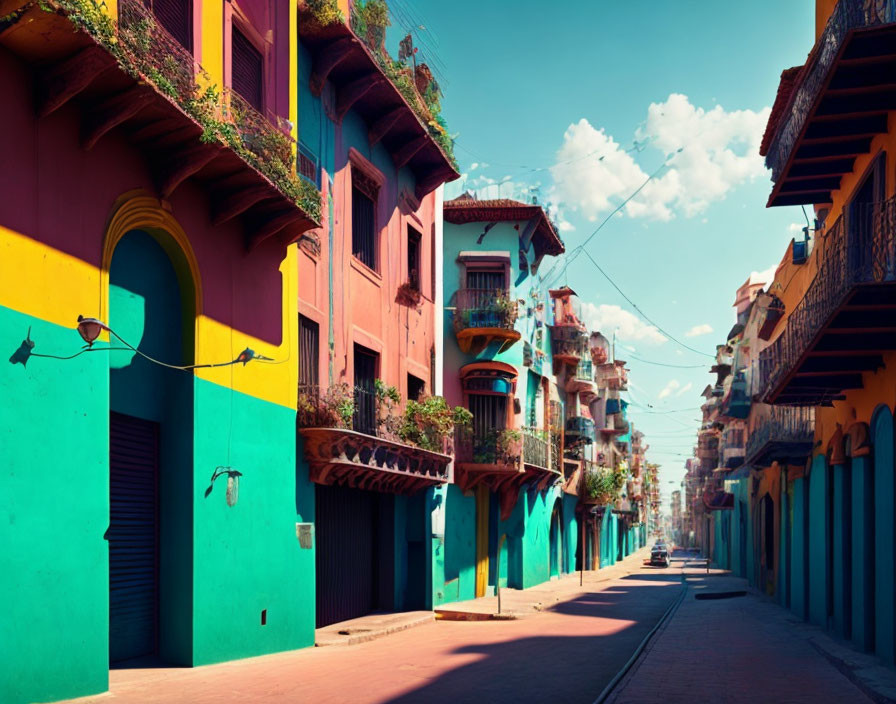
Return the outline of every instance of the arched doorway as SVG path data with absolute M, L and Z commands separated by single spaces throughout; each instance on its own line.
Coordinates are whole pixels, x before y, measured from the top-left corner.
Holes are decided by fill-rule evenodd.
M 191 637 L 188 624 L 192 621 L 193 373 L 159 365 L 150 359 L 176 366 L 193 364 L 196 297 L 187 257 L 168 232 L 154 227 L 117 232 L 109 243 L 105 268 L 108 275 L 107 323 L 135 352 L 113 337 L 109 354 L 110 436 L 110 523 L 106 536 L 109 547 L 109 656 L 112 666 L 139 658 L 156 658 L 183 664 L 191 663 Z

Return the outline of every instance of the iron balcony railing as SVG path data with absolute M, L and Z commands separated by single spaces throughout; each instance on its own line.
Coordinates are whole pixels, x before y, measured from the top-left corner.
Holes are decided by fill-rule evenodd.
M 766 158 L 766 166 L 772 170 L 772 178 L 775 182 L 780 178 L 819 94 L 824 88 L 834 62 L 845 40 L 852 30 L 896 22 L 896 0 L 840 0 L 835 7 L 810 57 L 810 64 L 804 69 L 801 80 L 794 90 L 775 135 L 771 142 Z
M 554 356 L 571 357 L 578 360 L 588 356 L 588 333 L 576 325 L 556 324 L 551 328 L 552 350 Z
M 351 386 L 343 384 L 326 387 L 300 384 L 298 388 L 298 423 L 300 427 L 313 428 L 337 428 L 350 429 L 367 435 L 376 436 L 380 435 L 380 425 L 377 418 L 378 402 L 376 392 L 372 389 Z
M 236 93 L 228 89 L 220 94 L 211 83 L 210 76 L 188 50 L 168 32 L 142 0 L 119 0 L 115 46 L 124 65 L 177 105 L 204 128 L 203 140 L 224 143 L 246 162 L 266 177 L 286 196 L 314 218 L 319 217 L 320 197 L 318 189 L 310 184 L 303 184 L 294 172 L 295 156 L 288 122 L 280 119 L 276 125 Z
M 549 469 L 549 449 L 548 432 L 534 427 L 527 426 L 521 429 L 522 439 L 523 459 L 524 463 L 545 469 Z
M 785 322 L 785 329 L 775 341 L 760 353 L 760 372 L 764 397 L 768 400 L 770 396 L 799 362 L 820 330 L 843 303 L 852 289 L 859 285 L 896 281 L 896 197 L 881 202 L 850 206 L 850 227 L 842 215 L 826 232 L 825 239 L 828 243 L 823 261 L 803 298 Z M 815 400 L 810 400 L 806 405 L 816 405 Z M 861 224 L 870 222 L 870 228 Z
M 803 444 L 810 443 L 814 440 L 815 426 L 815 409 L 811 407 L 789 407 L 769 406 L 767 415 L 755 425 L 746 443 L 745 459 L 748 464 L 752 463 L 760 452 L 771 442 L 786 444 Z
M 498 465 L 506 467 L 519 468 L 523 447 L 522 434 L 518 431 L 503 429 L 494 429 L 483 432 L 472 432 L 468 429 L 458 429 L 455 434 L 455 462 L 482 465 Z
M 550 450 L 550 462 L 552 471 L 559 473 L 563 473 L 563 432 L 552 427 L 549 432 L 551 445 Z
M 509 291 L 501 289 L 488 289 L 466 288 L 458 291 L 456 295 L 456 305 L 454 317 L 454 327 L 456 332 L 476 328 L 487 328 L 513 330 L 517 315 L 517 304 L 510 296 Z

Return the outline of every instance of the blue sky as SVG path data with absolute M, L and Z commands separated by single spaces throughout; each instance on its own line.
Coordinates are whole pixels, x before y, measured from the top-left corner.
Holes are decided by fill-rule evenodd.
M 501 195 L 518 196 L 531 186 L 558 211 L 568 252 L 584 241 L 608 214 L 677 148 L 683 149 L 621 216 L 613 217 L 588 244 L 587 251 L 637 306 L 664 330 L 693 348 L 711 353 L 734 323 L 733 292 L 752 273 L 777 264 L 803 215 L 799 208 L 765 209 L 771 182 L 755 151 L 782 69 L 802 63 L 814 40 L 814 3 L 810 0 L 755 0 L 751 2 L 580 2 L 392 0 L 395 22 L 426 26 L 416 32 L 424 61 L 431 55 L 444 85 L 443 113 L 456 140 L 456 153 L 469 188 L 506 180 Z M 617 356 L 629 359 L 633 420 L 647 434 L 649 459 L 660 463 L 664 499 L 680 480 L 695 437 L 702 389 L 711 381 L 709 358 L 687 350 L 651 328 L 582 254 L 571 262 L 562 280 L 575 289 L 605 334 L 618 327 Z M 663 367 L 634 360 L 633 354 L 645 360 L 700 368 Z M 711 333 L 685 337 L 696 326 L 711 326 Z M 396 45 L 399 27 L 392 27 L 389 47 Z M 496 195 L 497 184 L 480 193 Z

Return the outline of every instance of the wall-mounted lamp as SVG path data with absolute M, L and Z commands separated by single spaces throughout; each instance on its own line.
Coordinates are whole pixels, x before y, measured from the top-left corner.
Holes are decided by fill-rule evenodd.
M 90 318 L 79 315 L 77 329 L 82 339 L 86 342 L 88 346 L 92 346 L 103 330 L 111 331 L 106 325 L 96 318 Z

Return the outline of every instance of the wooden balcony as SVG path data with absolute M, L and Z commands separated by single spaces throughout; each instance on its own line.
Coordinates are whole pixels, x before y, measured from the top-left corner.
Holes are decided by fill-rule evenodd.
M 542 491 L 562 480 L 562 473 L 557 467 L 553 457 L 553 448 L 549 431 L 531 427 L 525 427 L 521 429 L 522 435 L 522 453 L 523 468 L 526 475 L 525 482 L 531 482 L 538 491 Z
M 784 465 L 804 466 L 814 447 L 815 429 L 814 408 L 802 408 L 772 407 L 754 427 L 746 443 L 745 462 L 753 467 L 768 467 L 774 462 Z
M 883 365 L 883 354 L 896 348 L 896 326 L 893 321 L 896 304 L 896 198 L 877 203 L 853 206 L 848 220 L 841 217 L 825 231 L 826 250 L 818 272 L 797 307 L 786 320 L 784 330 L 772 344 L 760 353 L 761 386 L 765 402 L 780 405 L 831 405 L 833 401 L 844 398 L 843 391 L 863 388 L 863 373 L 875 371 Z
M 573 393 L 580 393 L 588 398 L 582 399 L 586 402 L 596 394 L 596 388 L 592 360 L 587 357 L 583 357 L 578 363 L 574 371 L 569 377 L 566 384 L 566 391 Z
M 852 171 L 857 156 L 868 152 L 874 136 L 887 132 L 888 112 L 896 108 L 896 94 L 892 79 L 896 63 L 896 0 L 839 0 L 805 65 L 795 78 L 784 76 L 769 126 L 771 138 L 766 150 L 766 164 L 772 171 L 774 185 L 769 201 L 769 206 L 826 203 L 831 201 L 831 192 L 840 188 L 841 176 Z
M 320 225 L 320 193 L 294 174 L 291 138 L 236 95 L 205 90 L 207 79 L 201 66 L 161 25 L 140 0 L 118 0 L 118 19 L 105 25 L 71 21 L 79 3 L 49 1 L 42 3 L 3 3 L 4 23 L 0 25 L 0 44 L 33 68 L 36 113 L 40 120 L 69 104 L 78 105 L 81 117 L 81 145 L 87 151 L 114 130 L 142 152 L 154 178 L 158 197 L 165 201 L 188 179 L 198 183 L 209 195 L 211 221 L 217 226 L 237 217 L 243 222 L 247 250 L 272 240 L 283 246 L 301 239 L 305 232 Z
M 517 499 L 520 487 L 526 480 L 526 474 L 522 462 L 522 439 L 510 431 L 497 430 L 477 436 L 466 430 L 457 431 L 455 438 L 455 466 L 454 481 L 463 492 L 469 492 L 482 484 L 498 494 L 502 519 L 508 519 Z
M 489 289 L 468 289 L 459 289 L 455 298 L 455 310 L 453 324 L 458 344 L 463 353 L 473 355 L 477 354 L 493 343 L 499 343 L 498 353 L 505 351 L 521 338 L 521 333 L 514 328 L 517 315 L 517 302 L 510 298 L 510 291 Z
M 347 23 L 337 21 L 323 27 L 317 20 L 306 2 L 298 2 L 298 31 L 301 40 L 312 56 L 310 91 L 319 96 L 328 81 L 336 88 L 333 118 L 340 123 L 349 110 L 355 110 L 368 124 L 368 140 L 370 147 L 381 144 L 388 150 L 397 169 L 410 168 L 416 179 L 415 193 L 417 198 L 422 198 L 443 183 L 457 179 L 459 174 L 452 158 L 438 142 L 436 129 L 420 117 L 426 113 L 411 79 L 403 92 L 385 72 L 384 66 L 392 65 L 392 60 L 379 49 L 374 49 L 357 35 Z

